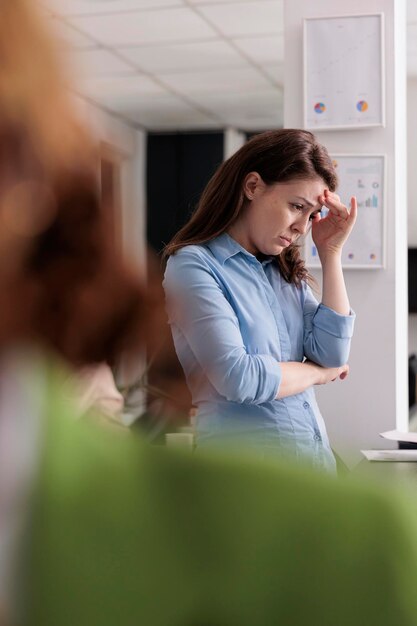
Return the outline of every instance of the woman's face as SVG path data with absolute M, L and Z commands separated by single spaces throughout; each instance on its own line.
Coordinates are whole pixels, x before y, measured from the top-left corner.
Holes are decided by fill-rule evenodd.
M 319 212 L 322 206 L 319 200 L 326 188 L 324 181 L 320 178 L 305 180 L 296 180 L 288 182 L 266 185 L 257 172 L 252 172 L 245 178 L 244 191 L 246 198 L 246 204 L 237 220 L 229 230 L 230 235 L 236 239 L 244 248 L 253 254 L 278 255 L 287 247 L 298 240 L 300 236 L 306 233 L 312 220 Z

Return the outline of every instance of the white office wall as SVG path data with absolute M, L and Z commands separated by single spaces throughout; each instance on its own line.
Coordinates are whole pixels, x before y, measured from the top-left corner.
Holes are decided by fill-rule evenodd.
M 239 149 L 243 146 L 246 140 L 244 132 L 229 127 L 224 130 L 224 159 L 226 160 L 231 156 Z
M 408 143 L 407 145 L 408 159 L 408 243 L 410 247 L 417 247 L 417 77 L 412 76 L 407 80 L 407 137 Z
M 78 97 L 73 100 L 79 111 L 80 116 L 96 140 L 108 144 L 121 160 L 121 170 L 120 174 L 121 194 L 122 248 L 124 256 L 142 272 L 146 271 L 146 194 L 145 190 L 146 178 L 146 135 L 99 108 Z M 115 375 L 117 384 L 123 386 L 130 385 L 142 376 L 146 366 L 145 354 L 141 353 L 130 359 L 123 358 L 119 362 Z M 125 414 L 124 419 L 126 424 L 130 424 L 134 416 L 140 415 L 145 411 L 146 401 L 146 394 L 140 388 L 129 401 L 134 408 L 131 415 Z
M 144 267 L 146 247 L 146 210 L 145 187 L 146 151 L 146 136 L 144 132 L 138 130 L 79 97 L 75 97 L 74 101 L 81 117 L 94 137 L 99 141 L 108 144 L 121 160 L 121 201 L 122 241 L 124 253 L 136 264 L 140 267 Z
M 340 0 L 336 3 L 332 0 L 317 0 L 313 3 L 307 3 L 302 0 L 284 0 L 285 30 L 284 119 L 285 127 L 301 127 L 303 123 L 303 101 L 302 20 L 306 17 L 379 13 L 385 13 L 386 105 L 386 127 L 345 131 L 317 132 L 318 137 L 328 148 L 330 152 L 383 153 L 387 155 L 386 209 L 387 213 L 387 264 L 384 270 L 347 270 L 345 274 L 352 307 L 357 313 L 356 327 L 350 358 L 351 374 L 345 383 L 339 381 L 317 389 L 318 400 L 327 425 L 332 444 L 349 465 L 353 465 L 361 459 L 360 448 L 392 447 L 378 436 L 379 432 L 397 427 L 406 428 L 408 424 L 407 328 L 406 263 L 407 238 L 406 195 L 407 184 L 406 177 L 406 23 L 405 0 Z
M 407 80 L 407 114 L 408 168 L 408 192 L 407 196 L 408 200 L 408 243 L 409 247 L 417 247 L 417 77 L 412 76 Z M 411 314 L 409 317 L 409 336 L 408 341 L 409 353 L 417 353 L 417 314 Z
M 131 129 L 132 138 L 134 142 L 134 151 L 123 160 L 121 174 L 122 196 L 122 226 L 123 246 L 126 254 L 141 268 L 145 271 L 146 255 L 146 171 L 146 134 L 142 131 Z

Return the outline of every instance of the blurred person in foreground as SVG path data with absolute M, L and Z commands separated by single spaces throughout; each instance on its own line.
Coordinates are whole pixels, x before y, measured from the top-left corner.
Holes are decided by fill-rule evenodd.
M 111 233 L 106 230 L 98 186 L 98 150 L 82 127 L 73 111 L 64 76 L 58 69 L 58 53 L 30 2 L 23 0 L 2 0 L 0 4 L 0 375 L 0 608 L 9 605 L 16 558 L 15 550 L 28 493 L 48 429 L 45 420 L 49 410 L 50 386 L 57 389 L 72 418 L 83 416 L 94 406 L 99 407 L 93 418 L 102 423 L 102 416 L 118 417 L 124 401 L 115 387 L 109 365 L 126 349 L 136 350 L 151 333 L 150 310 L 154 319 L 158 316 L 157 293 L 145 292 L 137 275 L 127 267 L 116 252 Z
M 253 458 L 194 457 L 189 453 L 151 447 L 137 437 L 118 437 L 88 421 L 74 422 L 74 408 L 60 387 L 67 368 L 110 360 L 128 345 L 136 345 L 148 330 L 149 307 L 154 320 L 157 311 L 135 278 L 110 251 L 103 231 L 89 142 L 75 122 L 58 77 L 53 51 L 27 0 L 2 0 L 0 7 L 0 329 L 1 366 L 0 389 L 0 522 L 3 623 L 31 626 L 139 626 L 259 626 L 271 624 L 333 626 L 410 626 L 417 623 L 417 520 L 404 496 L 363 484 L 345 482 L 276 463 L 258 465 Z

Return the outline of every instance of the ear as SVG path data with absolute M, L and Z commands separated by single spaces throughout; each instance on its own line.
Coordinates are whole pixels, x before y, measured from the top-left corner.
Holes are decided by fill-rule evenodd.
M 248 200 L 253 200 L 255 196 L 257 190 L 259 190 L 263 184 L 264 184 L 260 175 L 256 172 L 250 172 L 245 177 L 243 185 L 243 189 L 245 196 Z

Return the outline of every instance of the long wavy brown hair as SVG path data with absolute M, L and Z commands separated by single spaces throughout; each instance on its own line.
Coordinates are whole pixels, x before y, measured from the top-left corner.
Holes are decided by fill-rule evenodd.
M 303 179 L 322 178 L 329 190 L 334 191 L 337 186 L 337 176 L 330 157 L 325 147 L 319 143 L 313 134 L 305 130 L 293 129 L 281 129 L 256 135 L 220 166 L 207 185 L 194 213 L 188 222 L 173 238 L 164 250 L 164 257 L 168 257 L 186 245 L 205 243 L 225 232 L 239 217 L 247 202 L 243 190 L 244 178 L 251 172 L 257 172 L 265 183 L 269 185 Z M 281 272 L 286 281 L 298 285 L 304 280 L 311 279 L 297 245 L 291 245 L 275 258 Z

